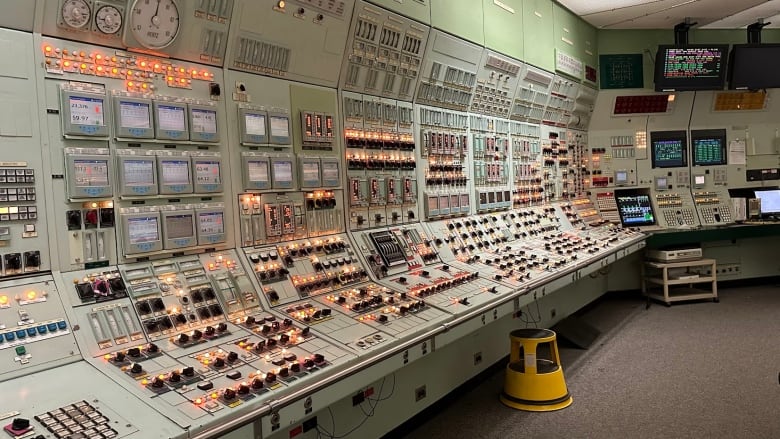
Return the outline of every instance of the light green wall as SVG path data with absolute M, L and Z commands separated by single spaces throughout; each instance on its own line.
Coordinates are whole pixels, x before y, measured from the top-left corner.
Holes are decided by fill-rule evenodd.
M 501 0 L 498 4 L 492 0 L 483 0 L 485 43 L 486 47 L 519 60 L 524 59 L 523 16 L 523 0 Z
M 480 45 L 484 45 L 483 9 L 481 1 L 473 0 L 431 0 L 431 22 L 432 26 L 439 29 Z
M 527 43 L 525 47 L 525 57 L 524 61 L 537 67 L 553 72 L 555 68 L 554 41 L 553 10 L 552 2 L 548 0 L 523 0 L 523 19 L 524 27 L 523 31 L 524 39 Z

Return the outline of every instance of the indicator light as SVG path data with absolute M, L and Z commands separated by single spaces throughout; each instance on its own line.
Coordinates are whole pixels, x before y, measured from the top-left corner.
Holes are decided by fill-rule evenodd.
M 279 0 L 277 3 L 277 7 L 281 9 L 284 9 L 286 5 L 286 2 L 283 0 Z
M 26 296 L 27 296 L 28 300 L 33 300 L 36 298 L 37 294 L 35 291 L 29 291 Z
M 106 360 L 110 360 L 111 356 L 110 354 L 105 354 L 103 358 Z
M 144 386 L 146 386 L 148 384 L 148 380 L 145 378 L 141 380 L 141 384 Z
M 8 300 L 8 296 L 4 295 L 2 296 L 0 296 L 0 305 L 4 305 L 8 304 L 9 298 Z
M 118 73 L 118 69 L 116 68 L 112 68 L 111 72 L 113 73 L 111 74 L 116 74 Z
M 45 46 L 44 50 L 46 53 L 50 53 L 53 50 L 51 46 Z

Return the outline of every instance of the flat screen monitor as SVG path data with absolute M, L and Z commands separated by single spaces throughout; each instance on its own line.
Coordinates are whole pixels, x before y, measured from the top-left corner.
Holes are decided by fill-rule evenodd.
M 126 255 L 145 253 L 162 250 L 160 219 L 159 213 L 155 212 L 144 213 L 122 214 L 123 223 L 124 249 Z
M 139 156 L 129 155 L 118 157 L 120 184 L 119 190 L 121 195 L 128 196 L 139 196 L 158 195 L 156 159 L 154 156 Z
M 190 134 L 190 140 L 198 142 L 217 142 L 220 140 L 217 117 L 217 111 L 216 107 L 205 105 L 189 104 Z
M 773 215 L 780 214 L 780 190 L 767 190 L 763 191 L 755 191 L 755 197 L 761 201 L 761 209 L 760 211 L 762 215 Z
M 67 169 L 66 172 L 68 184 L 68 193 L 70 198 L 99 198 L 113 195 L 109 171 L 109 155 L 66 154 Z
M 152 104 L 150 100 L 120 96 L 114 98 L 115 106 L 116 138 L 141 139 L 145 139 L 154 138 L 154 130 L 152 120 Z
M 723 165 L 727 164 L 726 139 L 726 131 L 723 129 L 719 130 L 691 130 L 691 139 L 693 154 L 693 166 L 704 166 Z
M 269 113 L 269 122 L 270 134 L 269 143 L 280 145 L 287 145 L 291 144 L 290 129 L 290 119 L 288 114 L 281 114 Z
M 196 209 L 197 223 L 197 227 L 198 245 L 208 245 L 225 242 L 225 236 L 224 211 L 221 209 Z
M 223 188 L 223 179 L 221 174 L 222 164 L 221 156 L 192 156 L 192 161 L 194 172 L 193 184 L 195 193 L 215 193 L 222 192 Z
M 628 171 L 626 170 L 616 170 L 615 173 L 615 182 L 614 180 L 615 185 L 624 185 L 628 183 Z
M 243 174 L 244 188 L 248 190 L 255 189 L 271 189 L 270 166 L 270 159 L 266 156 L 243 155 L 243 167 L 242 165 Z
M 708 44 L 706 45 L 661 45 L 658 49 L 655 62 L 655 91 L 717 90 L 723 89 L 725 83 L 729 46 L 721 44 Z
M 190 158 L 183 156 L 175 156 L 171 157 L 158 157 L 159 189 L 160 194 L 180 194 L 193 192 L 193 187 L 191 171 Z
M 683 167 L 687 166 L 687 157 L 686 150 L 687 136 L 685 131 L 666 131 L 664 132 L 651 132 L 651 150 L 652 168 L 668 168 Z
M 729 89 L 736 89 L 755 90 L 773 88 L 780 88 L 780 77 L 777 73 L 780 69 L 780 44 L 742 44 L 733 46 L 729 61 Z
M 340 186 L 340 178 L 339 163 L 338 159 L 334 158 L 321 158 L 322 170 L 322 186 L 327 187 L 336 187 Z
M 626 193 L 620 194 L 616 194 L 616 201 L 622 225 L 628 227 L 633 227 L 654 225 L 656 221 L 649 194 Z
M 655 177 L 655 187 L 656 191 L 664 191 L 668 190 L 668 178 L 667 176 L 664 176 L 660 177 Z
M 175 249 L 195 246 L 197 242 L 195 227 L 195 223 L 194 212 L 189 210 L 185 211 L 177 211 L 161 212 L 163 227 L 163 245 L 164 249 Z
M 61 98 L 62 102 L 62 112 L 63 134 L 67 135 L 97 137 L 108 137 L 108 128 L 106 121 L 105 95 L 94 94 L 63 90 Z
M 266 111 L 241 108 L 239 110 L 239 119 L 241 134 L 241 142 L 246 145 L 261 144 L 269 144 L 268 127 L 268 115 Z
M 295 173 L 293 158 L 271 158 L 272 178 L 272 187 L 275 189 L 291 189 L 294 187 Z
M 187 104 L 161 101 L 163 102 L 154 101 L 154 106 L 156 130 L 156 138 L 164 140 L 189 140 L 189 133 L 187 117 Z
M 696 188 L 702 188 L 704 187 L 706 182 L 704 174 L 695 174 L 694 177 L 694 182 L 693 187 Z
M 320 167 L 321 163 L 319 158 L 303 157 L 299 157 L 301 169 L 301 188 L 318 188 L 322 186 L 321 181 L 321 171 Z

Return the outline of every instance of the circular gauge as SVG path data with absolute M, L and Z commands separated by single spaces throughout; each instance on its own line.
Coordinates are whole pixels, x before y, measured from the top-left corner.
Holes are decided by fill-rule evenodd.
M 108 34 L 116 34 L 122 26 L 122 14 L 115 6 L 107 5 L 98 9 L 96 13 L 95 20 L 96 26 L 101 33 Z
M 166 47 L 174 41 L 179 31 L 179 12 L 175 0 L 136 0 L 132 6 L 129 21 L 130 30 L 138 43 L 143 46 L 150 49 L 161 49 Z
M 61 12 L 64 23 L 70 27 L 77 29 L 81 29 L 90 21 L 91 11 L 89 6 L 85 0 L 66 0 L 62 6 Z

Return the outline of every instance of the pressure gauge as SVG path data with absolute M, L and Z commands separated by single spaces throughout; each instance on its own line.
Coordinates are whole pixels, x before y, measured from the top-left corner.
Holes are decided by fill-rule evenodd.
M 117 33 L 120 29 L 122 25 L 122 13 L 115 7 L 110 5 L 106 5 L 99 8 L 96 13 L 95 20 L 96 26 L 100 32 L 111 35 Z
M 138 43 L 144 47 L 151 49 L 161 49 L 170 45 L 175 39 L 179 30 L 179 12 L 175 0 L 136 0 L 133 4 L 129 17 L 129 26 L 133 36 Z
M 75 29 L 81 29 L 90 22 L 91 12 L 89 5 L 85 0 L 66 0 L 62 6 L 61 13 L 63 22 L 68 26 Z

